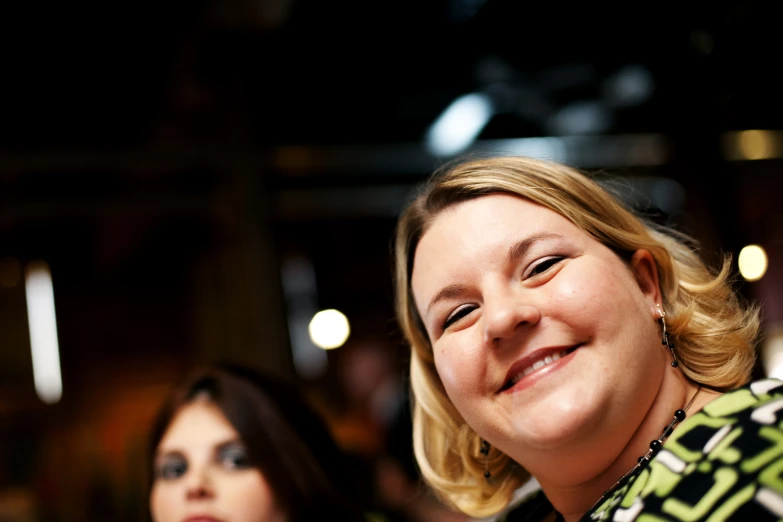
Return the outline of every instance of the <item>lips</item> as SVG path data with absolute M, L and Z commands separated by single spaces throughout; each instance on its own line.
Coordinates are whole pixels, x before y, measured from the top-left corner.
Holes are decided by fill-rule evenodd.
M 514 363 L 509 370 L 504 381 L 503 385 L 497 392 L 501 393 L 511 388 L 519 382 L 529 376 L 534 375 L 540 370 L 556 363 L 561 359 L 573 353 L 581 344 L 576 345 L 552 347 L 539 349 Z
M 195 515 L 187 517 L 183 522 L 223 522 L 219 519 L 209 515 L 205 515 L 199 514 L 201 515 Z

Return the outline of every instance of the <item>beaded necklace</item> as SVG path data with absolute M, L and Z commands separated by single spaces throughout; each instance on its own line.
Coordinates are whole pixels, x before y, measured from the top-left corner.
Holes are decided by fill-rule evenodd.
M 591 512 L 613 494 L 618 486 L 629 477 L 641 470 L 660 450 L 663 444 L 668 438 L 679 423 L 686 418 L 686 413 L 703 387 L 700 385 L 690 400 L 683 408 L 675 411 L 673 419 L 665 428 L 659 438 L 652 440 L 647 453 L 639 458 L 636 465 L 613 484 L 590 509 L 588 512 Z

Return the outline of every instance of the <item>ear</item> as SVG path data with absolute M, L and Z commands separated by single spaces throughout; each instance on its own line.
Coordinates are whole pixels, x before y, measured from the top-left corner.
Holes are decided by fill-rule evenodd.
M 631 268 L 637 282 L 649 306 L 652 316 L 657 320 L 663 305 L 659 282 L 657 266 L 655 260 L 650 252 L 643 249 L 639 249 L 633 255 L 630 262 Z

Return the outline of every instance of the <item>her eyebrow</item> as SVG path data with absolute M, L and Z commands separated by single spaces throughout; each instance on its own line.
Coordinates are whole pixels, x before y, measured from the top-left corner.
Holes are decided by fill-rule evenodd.
M 432 299 L 428 305 L 426 312 L 426 314 L 429 314 L 430 309 L 440 300 L 453 298 L 458 296 L 465 292 L 465 286 L 460 284 L 450 284 L 440 290 Z
M 235 446 L 244 450 L 245 446 L 243 442 L 238 438 L 233 438 L 220 443 L 215 446 L 216 452 L 220 452 L 228 448 Z
M 178 458 L 185 459 L 183 452 L 177 449 L 165 449 L 156 453 L 154 461 L 157 462 L 166 459 L 174 458 Z
M 514 244 L 509 250 L 509 261 L 515 261 L 523 257 L 533 244 L 539 241 L 551 239 L 562 239 L 562 236 L 558 234 L 545 232 L 541 232 L 532 235 Z

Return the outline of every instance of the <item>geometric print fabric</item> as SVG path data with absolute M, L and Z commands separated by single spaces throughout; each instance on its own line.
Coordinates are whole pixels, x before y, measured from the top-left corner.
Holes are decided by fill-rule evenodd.
M 733 521 L 742 522 L 783 521 L 783 381 L 771 378 L 757 381 L 722 395 L 679 424 L 658 453 L 634 475 L 629 477 L 600 505 L 582 517 L 581 521 L 648 522 L 712 522 Z M 505 522 L 536 522 L 552 513 L 551 505 L 540 491 L 498 520 Z

